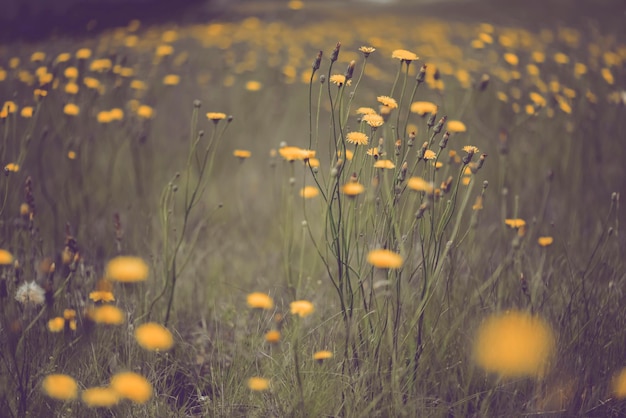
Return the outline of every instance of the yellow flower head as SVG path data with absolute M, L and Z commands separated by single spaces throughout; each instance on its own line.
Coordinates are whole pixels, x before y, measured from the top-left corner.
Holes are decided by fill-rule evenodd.
M 280 341 L 281 335 L 280 331 L 276 330 L 269 330 L 265 335 L 265 339 L 267 343 L 273 344 L 277 343 Z
M 367 145 L 369 140 L 367 135 L 361 132 L 349 132 L 346 136 L 346 141 L 357 145 Z
M 313 359 L 318 361 L 321 362 L 324 360 L 329 359 L 333 357 L 333 353 L 331 351 L 325 350 L 320 350 L 322 351 L 318 351 L 313 354 Z
M 312 198 L 318 196 L 319 192 L 318 188 L 313 186 L 306 186 L 300 190 L 300 196 L 306 199 Z
M 384 124 L 384 120 L 382 116 L 375 113 L 373 114 L 366 114 L 362 117 L 362 121 L 366 122 L 370 127 L 375 128 L 382 126 Z
M 77 383 L 71 376 L 63 374 L 52 374 L 47 376 L 43 379 L 42 386 L 44 393 L 48 396 L 55 399 L 66 401 L 75 399 L 77 397 L 78 389 Z
M 2 249 L 0 249 L 0 265 L 9 265 L 13 264 L 13 256 L 9 251 Z
M 150 119 L 153 117 L 154 111 L 152 107 L 144 104 L 139 106 L 138 107 L 136 111 L 137 115 L 142 118 L 146 119 Z
M 394 109 L 398 107 L 396 100 L 388 96 L 378 96 L 377 98 L 378 102 L 391 109 Z
M 15 163 L 7 163 L 9 164 L 5 165 L 4 170 L 7 172 L 18 172 L 20 168 L 19 164 Z
M 55 333 L 63 331 L 65 326 L 65 319 L 62 317 L 56 317 L 54 318 L 49 320 L 47 326 L 49 331 Z
M 374 163 L 374 167 L 376 168 L 389 169 L 393 169 L 395 168 L 395 164 L 390 160 L 385 159 L 383 160 L 379 160 Z
M 156 56 L 161 57 L 172 55 L 174 51 L 174 49 L 171 45 L 165 44 L 164 44 L 158 46 L 155 52 Z
M 353 197 L 363 193 L 365 189 L 363 185 L 357 182 L 350 182 L 344 185 L 343 185 L 341 190 L 343 194 L 344 194 L 348 196 Z
M 474 346 L 474 357 L 476 362 L 488 372 L 496 373 L 503 377 L 521 377 L 525 376 L 538 377 L 544 376 L 555 347 L 555 340 L 551 329 L 547 323 L 537 316 L 533 316 L 525 312 L 512 311 L 491 316 L 480 326 Z
M 447 120 L 446 130 L 451 133 L 455 133 L 466 132 L 467 129 L 465 124 L 463 122 L 456 120 Z
M 426 150 L 424 153 L 423 159 L 426 160 L 434 160 L 437 156 L 435 152 L 431 150 Z
M 542 236 L 538 238 L 538 244 L 543 247 L 546 247 L 552 245 L 553 241 L 553 237 L 549 236 Z
M 291 162 L 297 160 L 307 160 L 315 157 L 316 152 L 312 150 L 308 150 L 297 147 L 291 146 L 286 146 L 279 149 L 279 154 L 286 160 Z
M 92 54 L 92 52 L 90 49 L 86 48 L 82 48 L 78 50 L 75 55 L 77 59 L 80 59 L 85 60 L 90 58 Z
M 435 114 L 438 110 L 438 106 L 431 102 L 427 101 L 417 101 L 412 103 L 410 107 L 410 111 L 419 115 L 422 116 L 428 113 Z
M 518 218 L 514 218 L 516 219 L 505 219 L 505 224 L 510 227 L 514 229 L 524 228 L 526 224 L 525 220 Z
M 172 334 L 168 329 L 157 323 L 150 322 L 141 325 L 136 328 L 134 334 L 139 345 L 145 349 L 153 351 L 165 351 L 170 349 L 174 343 Z
M 178 75 L 174 74 L 167 74 L 163 79 L 163 84 L 169 86 L 171 86 L 178 85 L 180 81 L 180 77 Z
M 385 249 L 376 249 L 368 252 L 367 259 L 368 263 L 378 268 L 397 269 L 402 267 L 404 261 L 403 257 L 399 254 L 389 250 Z
M 476 154 L 480 151 L 479 150 L 477 147 L 470 145 L 468 145 L 463 147 L 463 151 L 467 152 L 468 153 Z M 468 174 L 470 173 L 465 173 Z
M 296 315 L 300 317 L 305 317 L 313 313 L 315 309 L 313 304 L 306 300 L 298 300 L 290 303 L 290 310 L 291 314 Z
M 246 150 L 237 149 L 233 151 L 233 155 L 238 158 L 242 160 L 249 158 L 251 156 L 251 152 L 247 150 Z
M 144 281 L 148 278 L 149 268 L 146 262 L 142 258 L 131 256 L 118 256 L 109 261 L 106 268 L 106 277 L 112 280 L 129 283 L 134 282 Z
M 224 113 L 218 112 L 208 112 L 206 115 L 207 119 L 208 119 L 216 123 L 221 120 L 225 119 L 228 116 Z
M 264 391 L 268 389 L 269 389 L 270 383 L 269 379 L 268 379 L 261 377 L 252 377 L 248 379 L 247 384 L 248 388 L 253 391 Z
M 258 82 L 260 81 L 251 80 L 249 81 L 247 81 L 245 86 L 246 90 L 251 91 L 259 91 L 262 87 L 262 83 Z
M 69 103 L 65 105 L 63 110 L 66 115 L 71 116 L 75 116 L 79 114 L 80 113 L 80 109 L 77 105 L 72 103 Z
M 125 316 L 123 312 L 118 308 L 114 306 L 110 305 L 104 305 L 97 307 L 93 308 L 88 311 L 88 317 L 93 321 L 97 323 L 111 325 L 118 325 L 123 324 L 125 320 Z
M 330 76 L 329 81 L 334 84 L 338 86 L 343 86 L 341 85 L 346 84 L 346 79 L 345 75 L 338 74 L 334 74 Z M 348 80 L 348 81 L 347 85 L 351 85 L 351 80 Z
M 363 54 L 366 58 L 372 53 L 376 51 L 376 48 L 367 46 L 361 46 L 358 50 L 363 53 Z
M 419 59 L 419 57 L 414 53 L 410 51 L 402 49 L 397 49 L 392 52 L 392 59 L 396 59 L 410 63 L 412 61 Z
M 89 299 L 90 299 L 95 302 L 110 302 L 115 301 L 115 298 L 112 292 L 108 291 L 94 291 L 89 293 Z
M 117 392 L 111 388 L 107 387 L 94 387 L 83 390 L 81 397 L 84 404 L 88 407 L 93 408 L 102 407 L 107 408 L 111 407 L 115 405 L 119 402 L 119 396 Z
M 376 114 L 376 110 L 370 107 L 360 107 L 356 110 L 356 114 L 364 115 L 371 114 Z
M 504 60 L 509 64 L 512 66 L 517 66 L 519 62 L 519 58 L 515 54 L 511 53 L 505 53 L 503 56 Z
M 142 404 L 148 401 L 152 396 L 153 391 L 152 386 L 144 376 L 131 372 L 122 372 L 114 375 L 111 380 L 110 386 L 119 396 L 130 400 L 135 403 Z
M 434 191 L 434 186 L 429 182 L 420 177 L 412 177 L 407 181 L 407 186 L 411 189 L 416 191 L 425 192 L 431 195 Z
M 613 393 L 617 399 L 622 399 L 626 398 L 626 368 L 623 368 L 619 373 L 614 376 L 612 383 Z
M 268 295 L 264 293 L 259 292 L 255 292 L 247 295 L 247 303 L 250 308 L 256 308 L 270 310 L 274 308 L 274 302 L 272 298 Z

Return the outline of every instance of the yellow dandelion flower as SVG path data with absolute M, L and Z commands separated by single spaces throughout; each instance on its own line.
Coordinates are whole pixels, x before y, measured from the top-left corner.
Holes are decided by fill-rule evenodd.
M 115 298 L 112 292 L 108 291 L 93 291 L 89 293 L 89 299 L 90 299 L 95 302 L 110 302 L 115 301 Z
M 64 330 L 65 323 L 65 319 L 62 317 L 56 317 L 54 318 L 49 320 L 47 324 L 47 327 L 50 332 L 56 333 L 60 332 Z
M 13 57 L 9 59 L 9 68 L 14 69 L 16 69 L 20 64 L 20 58 L 16 57 Z
M 136 111 L 137 115 L 142 118 L 146 119 L 150 119 L 154 116 L 154 112 L 153 108 L 149 106 L 144 104 L 139 106 Z
M 145 90 L 147 89 L 147 85 L 144 81 L 136 79 L 133 79 L 130 84 L 130 88 L 136 90 Z
M 313 168 L 316 168 L 320 166 L 320 162 L 319 159 L 315 158 L 309 158 L 307 161 L 308 165 Z
M 374 148 L 369 148 L 366 153 L 366 154 L 374 157 L 378 157 L 379 156 L 379 152 L 377 147 L 372 147 Z
M 300 317 L 305 317 L 311 314 L 315 311 L 314 305 L 310 302 L 306 300 L 298 300 L 290 303 L 290 311 L 292 315 L 297 315 Z
M 101 87 L 100 81 L 98 79 L 91 77 L 86 77 L 83 79 L 83 83 L 89 88 L 97 90 L 98 89 Z
M 342 193 L 348 196 L 353 197 L 363 193 L 365 189 L 363 185 L 357 182 L 351 182 L 342 186 L 342 190 L 341 188 Z
M 329 81 L 334 84 L 338 86 L 341 86 L 346 83 L 346 79 L 345 75 L 338 74 L 334 74 L 330 76 Z M 351 80 L 348 80 L 348 81 L 347 85 L 351 85 Z
M 376 51 L 376 48 L 367 46 L 361 46 L 358 50 L 363 53 L 363 54 L 366 58 L 372 53 Z
M 32 106 L 27 106 L 22 108 L 21 113 L 20 113 L 23 118 L 30 118 L 33 116 L 34 110 Z
M 174 343 L 173 337 L 170 331 L 166 328 L 158 323 L 151 322 L 140 325 L 136 328 L 134 334 L 136 340 L 140 346 L 147 350 L 156 351 L 165 351 L 170 349 Z
M 477 195 L 474 205 L 472 206 L 472 210 L 477 211 L 482 210 L 483 208 L 483 198 L 480 194 L 478 197 Z
M 508 102 L 508 98 L 507 94 L 501 91 L 498 91 L 496 94 L 498 99 L 503 102 Z
M 435 152 L 431 150 L 426 150 L 424 153 L 423 159 L 426 160 L 434 160 L 437 156 Z
M 258 292 L 254 292 L 247 295 L 247 303 L 250 308 L 254 308 L 270 310 L 274 308 L 274 302 L 272 298 L 268 295 L 264 293 Z
M 90 70 L 96 72 L 100 72 L 109 71 L 112 67 L 112 63 L 110 59 L 104 58 L 102 59 L 97 59 L 92 61 L 90 65 Z
M 329 359 L 333 357 L 333 353 L 331 351 L 325 350 L 321 350 L 316 352 L 313 354 L 313 359 L 320 362 Z
M 299 193 L 301 197 L 307 199 L 315 197 L 319 194 L 319 191 L 317 187 L 311 186 L 307 186 L 303 188 L 302 188 Z
M 373 108 L 369 107 L 359 107 L 356 111 L 355 113 L 358 114 L 363 115 L 374 114 L 378 113 Z
M 379 160 L 374 163 L 374 167 L 376 168 L 387 169 L 393 169 L 395 168 L 395 164 L 390 160 L 386 159 L 382 160 Z
M 106 277 L 112 280 L 123 282 L 135 282 L 144 281 L 147 279 L 149 272 L 149 268 L 146 262 L 142 258 L 131 256 L 119 256 L 112 259 L 107 263 L 106 272 Z
M 607 84 L 612 85 L 614 84 L 614 77 L 610 69 L 608 68 L 602 68 L 601 70 L 601 74 Z
M 2 107 L 2 111 L 7 113 L 7 114 L 16 112 L 18 108 L 14 101 L 5 101 Z
M 265 341 L 271 344 L 275 344 L 279 342 L 281 338 L 281 334 L 280 331 L 276 330 L 269 330 L 265 335 Z
M 118 108 L 114 108 L 109 111 L 110 116 L 112 120 L 122 120 L 124 117 L 124 113 L 122 109 Z
M 66 52 L 67 53 L 60 53 L 55 59 L 55 63 L 64 63 L 70 60 L 71 58 L 71 54 Z
M 539 236 L 537 241 L 540 246 L 545 247 L 552 245 L 553 241 L 554 241 L 553 237 L 549 236 L 541 236 L 540 238 Z
M 612 387 L 613 393 L 617 399 L 622 399 L 626 398 L 626 368 L 623 368 L 619 373 L 614 376 L 612 383 Z
M 521 377 L 525 376 L 538 377 L 544 376 L 546 372 L 555 347 L 555 340 L 551 329 L 547 323 L 537 316 L 531 315 L 525 312 L 512 311 L 491 316 L 480 326 L 474 346 L 474 356 L 477 363 L 488 372 L 496 373 L 503 377 Z
M 71 116 L 75 116 L 79 114 L 80 113 L 80 109 L 77 105 L 72 103 L 69 103 L 65 105 L 63 110 L 65 114 Z
M 70 150 L 67 155 L 70 160 L 72 160 L 76 159 L 77 155 L 76 151 Z
M 537 63 L 543 63 L 545 60 L 545 54 L 542 52 L 538 51 L 534 51 L 531 55 L 531 58 Z
M 558 52 L 554 54 L 553 59 L 557 64 L 565 64 L 569 63 L 570 60 L 568 56 L 565 54 L 561 52 Z
M 512 53 L 505 53 L 503 56 L 504 60 L 509 64 L 512 66 L 517 66 L 519 62 L 518 56 Z
M 156 56 L 161 57 L 168 56 L 173 54 L 174 50 L 173 46 L 172 46 L 168 44 L 162 44 L 164 45 L 159 45 L 156 49 L 155 54 Z
M 429 182 L 420 177 L 412 177 L 408 179 L 407 185 L 410 189 L 421 192 L 425 192 L 431 195 L 434 191 L 434 186 Z
M 427 101 L 418 101 L 412 103 L 410 107 L 410 111 L 419 115 L 422 116 L 428 113 L 434 114 L 438 112 L 438 107 L 434 103 Z
M 532 102 L 536 105 L 540 107 L 545 107 L 547 103 L 545 98 L 540 94 L 536 92 L 531 92 L 530 91 L 529 96 Z
M 279 154 L 286 160 L 292 162 L 296 160 L 307 160 L 315 157 L 316 152 L 313 150 L 308 150 L 297 147 L 291 146 L 285 146 L 278 150 Z
M 463 122 L 456 120 L 448 120 L 446 126 L 446 130 L 451 133 L 457 133 L 466 132 L 467 130 L 466 126 Z
M 518 218 L 513 218 L 509 219 L 505 219 L 505 224 L 510 227 L 514 229 L 518 229 L 524 227 L 526 224 L 525 220 Z
M 42 386 L 43 390 L 46 395 L 52 398 L 66 401 L 75 399 L 77 397 L 78 389 L 77 383 L 71 376 L 64 374 L 52 374 L 47 376 L 43 379 Z
M 226 119 L 227 115 L 225 113 L 217 112 L 208 112 L 206 115 L 207 119 L 208 119 L 216 123 L 221 120 Z
M 475 49 L 482 49 L 485 47 L 485 43 L 481 40 L 479 39 L 475 39 L 471 41 L 470 46 Z
M 39 52 L 34 52 L 31 56 L 31 62 L 40 62 L 45 60 L 46 56 L 47 55 L 43 52 L 37 51 Z
M 14 260 L 13 256 L 9 251 L 2 249 L 0 249 L 0 265 L 12 265 Z
M 477 147 L 470 145 L 468 145 L 463 147 L 463 151 L 467 152 L 468 153 L 476 154 L 480 151 L 479 150 Z M 469 167 L 465 168 L 468 169 Z M 468 174 L 470 173 L 465 173 Z
M 249 91 L 257 91 L 261 90 L 263 84 L 258 81 L 252 80 L 246 82 L 245 89 Z
M 411 61 L 418 60 L 419 58 L 416 54 L 410 51 L 402 49 L 397 49 L 392 52 L 392 59 L 396 59 L 410 63 Z
M 246 150 L 237 149 L 233 151 L 233 155 L 238 158 L 242 160 L 249 158 L 251 156 L 251 152 L 247 150 Z
M 268 389 L 269 389 L 270 383 L 269 379 L 268 379 L 261 377 L 252 377 L 248 379 L 247 384 L 248 388 L 253 391 L 264 391 Z
M 104 124 L 109 123 L 113 120 L 109 111 L 100 111 L 97 115 L 97 121 L 100 123 Z
M 152 396 L 153 391 L 152 386 L 144 376 L 131 372 L 122 372 L 114 375 L 111 379 L 110 386 L 119 396 L 130 400 L 135 403 L 142 404 L 148 401 Z
M 584 63 L 576 62 L 574 66 L 574 73 L 576 77 L 581 77 L 581 76 L 586 74 L 587 72 L 587 67 Z
M 77 94 L 79 90 L 79 85 L 74 82 L 68 82 L 65 86 L 64 91 L 65 89 L 65 92 L 71 95 L 73 95 Z
M 290 0 L 287 5 L 287 7 L 291 10 L 301 10 L 303 7 L 304 9 L 304 2 L 301 0 Z
M 492 44 L 493 42 L 493 38 L 490 34 L 486 33 L 480 33 L 479 35 L 479 39 L 483 42 L 487 44 Z
M 19 164 L 15 163 L 9 163 L 5 165 L 4 170 L 7 172 L 17 172 L 21 169 L 20 168 Z
M 382 126 L 384 124 L 384 120 L 382 116 L 374 113 L 375 114 L 366 114 L 362 117 L 362 121 L 366 122 L 370 127 L 375 128 Z
M 572 110 L 570 103 L 563 97 L 559 95 L 555 96 L 555 97 L 558 103 L 559 107 L 563 112 L 567 114 L 571 114 Z
M 82 391 L 81 398 L 83 402 L 87 407 L 94 408 L 100 407 L 107 408 L 114 406 L 119 403 L 119 396 L 116 391 L 109 387 L 92 387 L 94 388 L 89 388 Z
M 180 76 L 173 74 L 167 74 L 163 79 L 163 84 L 169 86 L 171 86 L 178 85 L 180 81 Z
M 77 59 L 80 59 L 85 60 L 90 58 L 92 54 L 92 51 L 88 48 L 82 48 L 78 50 L 75 55 Z
M 396 100 L 391 97 L 387 96 L 378 96 L 377 98 L 378 102 L 391 109 L 394 109 L 398 107 Z
M 118 325 L 123 324 L 125 320 L 125 316 L 123 312 L 118 308 L 114 306 L 110 305 L 104 305 L 97 307 L 93 308 L 88 311 L 88 315 L 91 320 L 97 323 L 111 325 Z
M 389 250 L 385 249 L 376 249 L 369 252 L 367 256 L 367 262 L 377 268 L 397 269 L 402 267 L 404 261 L 403 257 L 399 254 Z
M 357 145 L 367 145 L 369 140 L 368 136 L 365 134 L 361 132 L 349 132 L 346 136 L 346 141 Z

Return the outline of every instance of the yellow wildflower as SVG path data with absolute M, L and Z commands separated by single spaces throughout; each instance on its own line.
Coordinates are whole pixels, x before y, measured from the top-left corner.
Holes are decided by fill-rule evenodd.
M 71 376 L 63 374 L 50 374 L 43 379 L 42 386 L 44 393 L 48 396 L 52 398 L 65 401 L 74 399 L 77 397 L 78 389 L 77 383 Z
M 376 249 L 368 252 L 367 259 L 368 263 L 378 268 L 397 269 L 402 267 L 404 261 L 403 257 L 399 254 L 389 250 L 385 249 Z
M 123 282 L 135 282 L 144 281 L 147 279 L 149 272 L 149 268 L 146 262 L 142 258 L 131 256 L 119 256 L 112 259 L 107 263 L 106 272 L 106 277 L 112 280 Z
M 161 351 L 168 350 L 173 346 L 174 342 L 171 332 L 167 328 L 157 323 L 151 322 L 140 325 L 136 328 L 134 334 L 136 340 L 140 346 L 147 350 L 156 351 Z
M 254 292 L 247 295 L 247 303 L 250 308 L 254 308 L 270 310 L 274 308 L 274 302 L 272 298 L 268 295 L 264 293 L 258 292 Z
M 123 373 L 118 373 L 113 376 L 110 383 L 111 388 L 120 396 L 128 399 L 138 404 L 142 404 L 148 401 L 152 396 L 153 389 L 150 383 L 141 375 L 131 372 L 121 372 Z
M 290 303 L 290 311 L 292 315 L 297 315 L 300 317 L 305 317 L 313 313 L 315 309 L 312 303 L 306 300 L 298 300 Z

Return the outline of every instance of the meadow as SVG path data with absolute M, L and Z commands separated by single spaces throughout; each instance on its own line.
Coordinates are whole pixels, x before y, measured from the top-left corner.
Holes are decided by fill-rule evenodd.
M 422 17 L 312 5 L 293 0 L 258 19 L 253 10 L 201 24 L 127 22 L 127 26 L 0 45 L 0 320 L 0 408 L 2 416 L 205 417 L 435 417 L 558 416 L 617 417 L 626 416 L 626 271 L 620 195 L 625 180 L 626 41 L 597 24 L 574 28 L 563 25 L 538 29 L 493 23 Z M 313 7 L 306 19 L 301 8 Z

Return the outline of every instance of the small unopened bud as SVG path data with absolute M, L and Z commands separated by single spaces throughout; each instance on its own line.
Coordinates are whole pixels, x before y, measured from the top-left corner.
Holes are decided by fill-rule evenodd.
M 447 145 L 450 135 L 451 134 L 447 131 L 445 131 L 439 144 L 440 149 L 444 149 L 448 146 Z
M 408 147 L 412 147 L 416 138 L 416 134 L 414 131 L 409 134 L 407 144 Z
M 483 91 L 487 88 L 490 80 L 490 76 L 487 74 L 483 74 L 480 81 L 477 86 L 477 89 L 482 92 Z
M 330 58 L 331 62 L 333 62 L 337 61 L 341 45 L 341 43 L 339 42 L 337 42 L 336 46 L 333 51 Z
M 227 120 L 228 123 L 232 122 L 234 119 L 233 115 L 228 115 Z
M 295 185 L 296 181 L 297 180 L 293 177 L 290 177 L 289 180 L 290 187 L 291 186 Z
M 320 67 L 323 51 L 320 50 L 315 60 L 314 61 L 312 66 L 313 72 L 317 71 Z
M 424 214 L 428 207 L 428 203 L 426 202 L 425 202 L 421 204 L 416 214 L 416 218 L 418 219 L 422 218 Z
M 201 106 L 201 101 L 197 99 L 193 101 L 193 106 L 196 108 L 200 108 Z
M 417 83 L 421 83 L 424 82 L 426 73 L 426 69 L 427 67 L 426 65 L 422 65 L 416 77 L 416 79 Z
M 319 80 L 321 84 L 324 84 L 326 80 L 326 76 L 322 74 L 321 76 L 320 74 Z
M 489 184 L 490 183 L 486 180 L 484 181 L 483 182 L 482 187 L 483 189 L 487 189 Z
M 352 172 L 354 173 L 350 176 L 350 182 L 352 183 L 356 183 L 358 181 L 358 177 L 356 172 Z
M 470 168 L 473 174 L 476 174 L 482 167 L 487 156 L 487 154 L 481 154 L 478 161 L 475 165 L 470 166 Z
M 406 179 L 406 176 L 408 168 L 408 163 L 406 162 L 404 162 L 401 167 L 401 169 L 398 175 L 398 182 L 401 183 Z
M 454 177 L 450 176 L 445 181 L 441 183 L 440 188 L 444 193 L 448 193 L 451 189 L 453 178 Z
M 435 127 L 434 126 L 433 132 L 437 134 L 440 133 L 447 119 L 447 116 L 445 115 L 442 117 L 441 117 L 439 121 Z
M 429 117 L 427 121 L 427 126 L 429 129 L 433 127 L 435 124 L 437 114 L 438 113 L 434 112 Z
M 424 156 L 426 151 L 428 148 L 428 141 L 425 141 L 422 145 L 417 155 L 418 159 L 419 160 L 423 159 Z
M 355 66 L 356 62 L 355 60 L 352 60 L 349 64 L 346 71 L 345 76 L 346 84 L 348 80 L 352 79 Z

